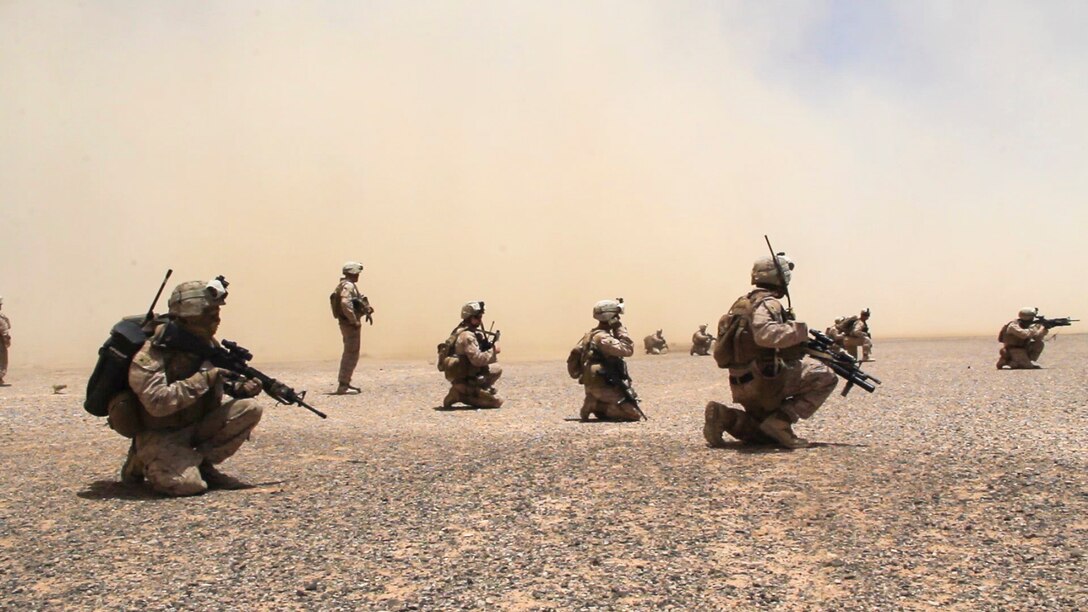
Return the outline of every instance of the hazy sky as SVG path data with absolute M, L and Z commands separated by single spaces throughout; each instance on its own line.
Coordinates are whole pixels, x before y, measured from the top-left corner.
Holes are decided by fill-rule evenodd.
M 364 329 L 364 351 L 379 356 L 429 356 L 454 324 L 463 301 L 483 298 L 502 331 L 506 358 L 561 357 L 592 323 L 590 308 L 597 299 L 624 296 L 631 333 L 640 337 L 660 327 L 673 342 L 687 342 L 698 323 L 715 321 L 748 286 L 751 262 L 765 253 L 764 232 L 797 262 L 792 290 L 799 317 L 822 329 L 836 316 L 870 306 L 875 336 L 993 334 L 1025 304 L 1052 316 L 1088 315 L 1085 287 L 1088 174 L 1088 4 L 1081 2 L 385 2 L 0 2 L 0 294 L 13 324 L 15 364 L 91 364 L 108 329 L 120 316 L 145 311 L 166 267 L 175 268 L 174 283 L 224 274 L 233 283 L 220 334 L 252 348 L 260 360 L 335 359 L 341 340 L 326 303 L 345 259 L 365 262 L 361 286 L 376 308 L 375 326 Z

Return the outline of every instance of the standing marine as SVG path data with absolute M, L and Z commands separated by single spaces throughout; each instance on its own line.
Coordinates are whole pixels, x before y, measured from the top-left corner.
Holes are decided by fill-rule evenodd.
M 359 393 L 360 389 L 350 384 L 359 359 L 361 343 L 361 327 L 363 320 L 372 325 L 374 309 L 370 305 L 368 298 L 360 292 L 356 284 L 363 269 L 363 264 L 351 260 L 342 266 L 343 275 L 330 297 L 330 303 L 333 315 L 338 321 L 343 341 L 343 350 L 338 375 L 338 386 L 335 394 L 342 395 L 350 392 Z
M 502 374 L 502 368 L 496 362 L 501 349 L 498 343 L 498 332 L 488 332 L 482 328 L 482 320 L 485 313 L 485 304 L 482 300 L 465 303 L 461 309 L 461 321 L 453 330 L 447 340 L 438 347 L 438 366 L 452 386 L 443 401 L 443 408 L 448 409 L 459 403 L 478 408 L 500 408 L 504 402 L 494 385 Z
M 624 311 L 623 299 L 598 301 L 593 308 L 592 315 L 598 322 L 597 326 L 585 334 L 576 346 L 572 349 L 567 363 L 569 375 L 584 386 L 585 398 L 580 414 L 581 421 L 587 421 L 592 416 L 605 421 L 638 421 L 642 416 L 623 358 L 634 355 L 634 342 L 620 318 Z
M 1037 309 L 1024 307 L 1020 310 L 1017 318 L 1005 324 L 999 333 L 998 339 L 1003 345 L 1000 350 L 997 365 L 999 370 L 1007 367 L 1011 369 L 1037 369 L 1042 368 L 1037 362 L 1045 347 L 1044 339 L 1050 331 L 1042 322 L 1036 322 Z
M 704 356 L 709 354 L 714 337 L 706 332 L 707 324 L 700 324 L 697 331 L 692 335 L 692 346 L 688 355 L 695 355 Z
M 667 354 L 669 349 L 667 341 L 663 338 L 663 330 L 659 329 L 653 334 L 649 335 L 644 338 L 644 349 L 647 354 L 657 355 L 662 354 Z
M 862 347 L 862 356 L 861 361 L 865 362 L 872 361 L 871 357 L 872 341 L 868 321 L 871 311 L 867 308 L 859 313 L 858 317 L 851 317 L 852 320 L 843 332 L 843 347 L 853 358 L 858 359 L 858 348 Z
M 8 350 L 11 344 L 11 333 L 10 335 L 11 326 L 9 318 L 0 311 L 0 386 L 8 386 L 4 379 L 7 373 L 8 365 Z M 0 308 L 2 308 L 4 298 L 0 295 Z
M 109 401 L 110 427 L 133 439 L 121 474 L 122 482 L 135 485 L 146 480 L 152 489 L 165 495 L 180 496 L 199 494 L 210 488 L 232 489 L 247 486 L 238 480 L 222 473 L 215 466 L 237 452 L 261 419 L 262 407 L 254 398 L 263 390 L 260 380 L 239 377 L 212 365 L 202 356 L 187 351 L 168 341 L 169 334 L 181 334 L 189 342 L 218 347 L 215 337 L 220 321 L 220 309 L 227 296 L 225 282 L 218 279 L 210 282 L 192 281 L 177 285 L 169 299 L 168 322 L 159 326 L 134 356 L 128 371 L 128 387 Z
M 808 338 L 808 325 L 799 321 L 779 300 L 787 294 L 793 263 L 780 253 L 775 259 L 764 257 L 755 261 L 750 278 L 755 289 L 737 300 L 719 322 L 714 357 L 719 367 L 728 368 L 731 397 L 743 410 L 712 401 L 707 404 L 705 411 L 704 437 L 712 447 L 724 446 L 722 435 L 725 431 L 736 439 L 751 443 L 776 443 L 788 448 L 803 448 L 809 443 L 795 435 L 792 425 L 813 415 L 837 385 L 837 376 L 825 365 L 813 360 L 803 360 Z

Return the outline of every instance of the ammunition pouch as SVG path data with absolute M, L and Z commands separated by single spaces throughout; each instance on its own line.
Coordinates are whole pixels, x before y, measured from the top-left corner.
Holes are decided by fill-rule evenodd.
M 126 438 L 133 438 L 144 429 L 141 417 L 141 406 L 138 399 L 132 391 L 126 390 L 117 394 L 109 400 L 107 422 L 110 428 Z

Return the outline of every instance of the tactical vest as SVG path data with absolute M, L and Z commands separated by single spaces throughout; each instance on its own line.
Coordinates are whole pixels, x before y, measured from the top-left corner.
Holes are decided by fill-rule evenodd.
M 760 347 L 755 343 L 752 327 L 753 314 L 756 307 L 768 299 L 775 298 L 772 293 L 763 289 L 757 289 L 744 296 L 739 298 L 719 321 L 718 328 L 718 341 L 715 346 L 713 355 L 719 368 L 747 368 L 754 362 L 760 367 L 773 364 L 776 357 L 776 349 Z
M 1007 323 L 1001 330 L 998 337 L 998 341 L 1004 343 L 1009 348 L 1026 348 L 1031 341 L 1028 339 L 1022 339 L 1006 334 L 1010 326 L 1014 326 L 1019 324 L 1019 320 L 1014 320 Z
M 467 328 L 462 325 L 458 325 L 451 333 L 449 337 L 443 342 L 437 345 L 437 369 L 445 373 L 459 358 L 454 354 L 455 348 L 456 340 L 460 333 Z
M 600 349 L 599 344 L 606 337 L 611 336 L 611 331 L 604 329 L 592 329 L 588 334 L 582 361 L 582 375 L 580 379 L 581 384 L 592 386 L 608 385 L 606 378 L 599 373 L 606 367 L 606 360 L 617 360 L 622 361 L 622 357 L 611 357 L 604 354 Z
M 171 429 L 185 427 L 199 422 L 208 412 L 219 405 L 222 398 L 215 388 L 211 389 L 186 408 L 166 416 L 153 416 L 143 405 L 133 391 L 126 389 L 112 397 L 108 404 L 108 423 L 116 432 L 126 437 L 134 437 L 141 431 Z M 163 328 L 161 325 L 150 338 L 151 347 L 145 345 L 132 360 L 139 362 L 148 362 L 153 361 L 149 351 L 155 350 L 164 362 L 165 383 L 170 384 L 190 377 L 200 371 L 204 359 L 192 354 L 164 350 L 154 345 L 161 336 Z M 137 365 L 129 367 L 141 367 Z
M 331 310 L 333 317 L 339 320 L 344 318 L 341 308 L 341 292 L 344 286 L 351 285 L 351 291 L 352 295 L 351 300 L 353 309 L 357 316 L 364 316 L 369 308 L 368 300 L 362 296 L 357 287 L 354 283 L 346 279 L 341 279 L 333 293 L 329 296 Z
M 457 339 L 465 332 L 474 333 L 479 343 L 479 336 L 465 326 L 459 326 L 445 343 L 449 346 L 446 351 L 448 355 L 445 367 L 443 371 L 447 380 L 452 383 L 459 383 L 468 382 L 489 370 L 488 366 L 474 366 L 466 356 L 457 354 L 456 349 Z

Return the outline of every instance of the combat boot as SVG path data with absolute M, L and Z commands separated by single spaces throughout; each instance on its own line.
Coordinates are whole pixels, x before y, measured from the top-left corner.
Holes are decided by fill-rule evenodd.
M 232 490 L 249 488 L 249 485 L 234 477 L 225 474 L 219 471 L 210 462 L 204 461 L 199 467 L 201 478 L 206 482 L 209 489 L 215 489 Z
M 723 439 L 722 435 L 726 428 L 724 419 L 725 413 L 718 408 L 725 408 L 725 406 L 712 401 L 707 403 L 705 410 L 705 419 L 703 431 L 704 437 L 710 447 L 719 448 L 725 447 L 725 443 Z
M 123 484 L 130 485 L 136 485 L 141 484 L 144 480 L 144 474 L 142 461 L 138 458 L 136 450 L 136 442 L 134 439 L 130 445 L 127 457 L 121 471 L 120 477 Z
M 457 401 L 459 400 L 459 396 L 455 389 L 451 388 L 443 400 L 442 406 L 446 409 L 452 408 Z
M 351 385 L 347 383 L 340 383 L 337 389 L 334 394 L 336 395 L 357 394 L 361 393 L 361 389 L 357 387 Z
M 792 449 L 804 448 L 808 446 L 808 441 L 804 439 L 797 437 L 792 430 L 790 422 L 784 418 L 776 414 L 769 417 L 759 424 L 759 430 L 770 437 L 784 447 Z

